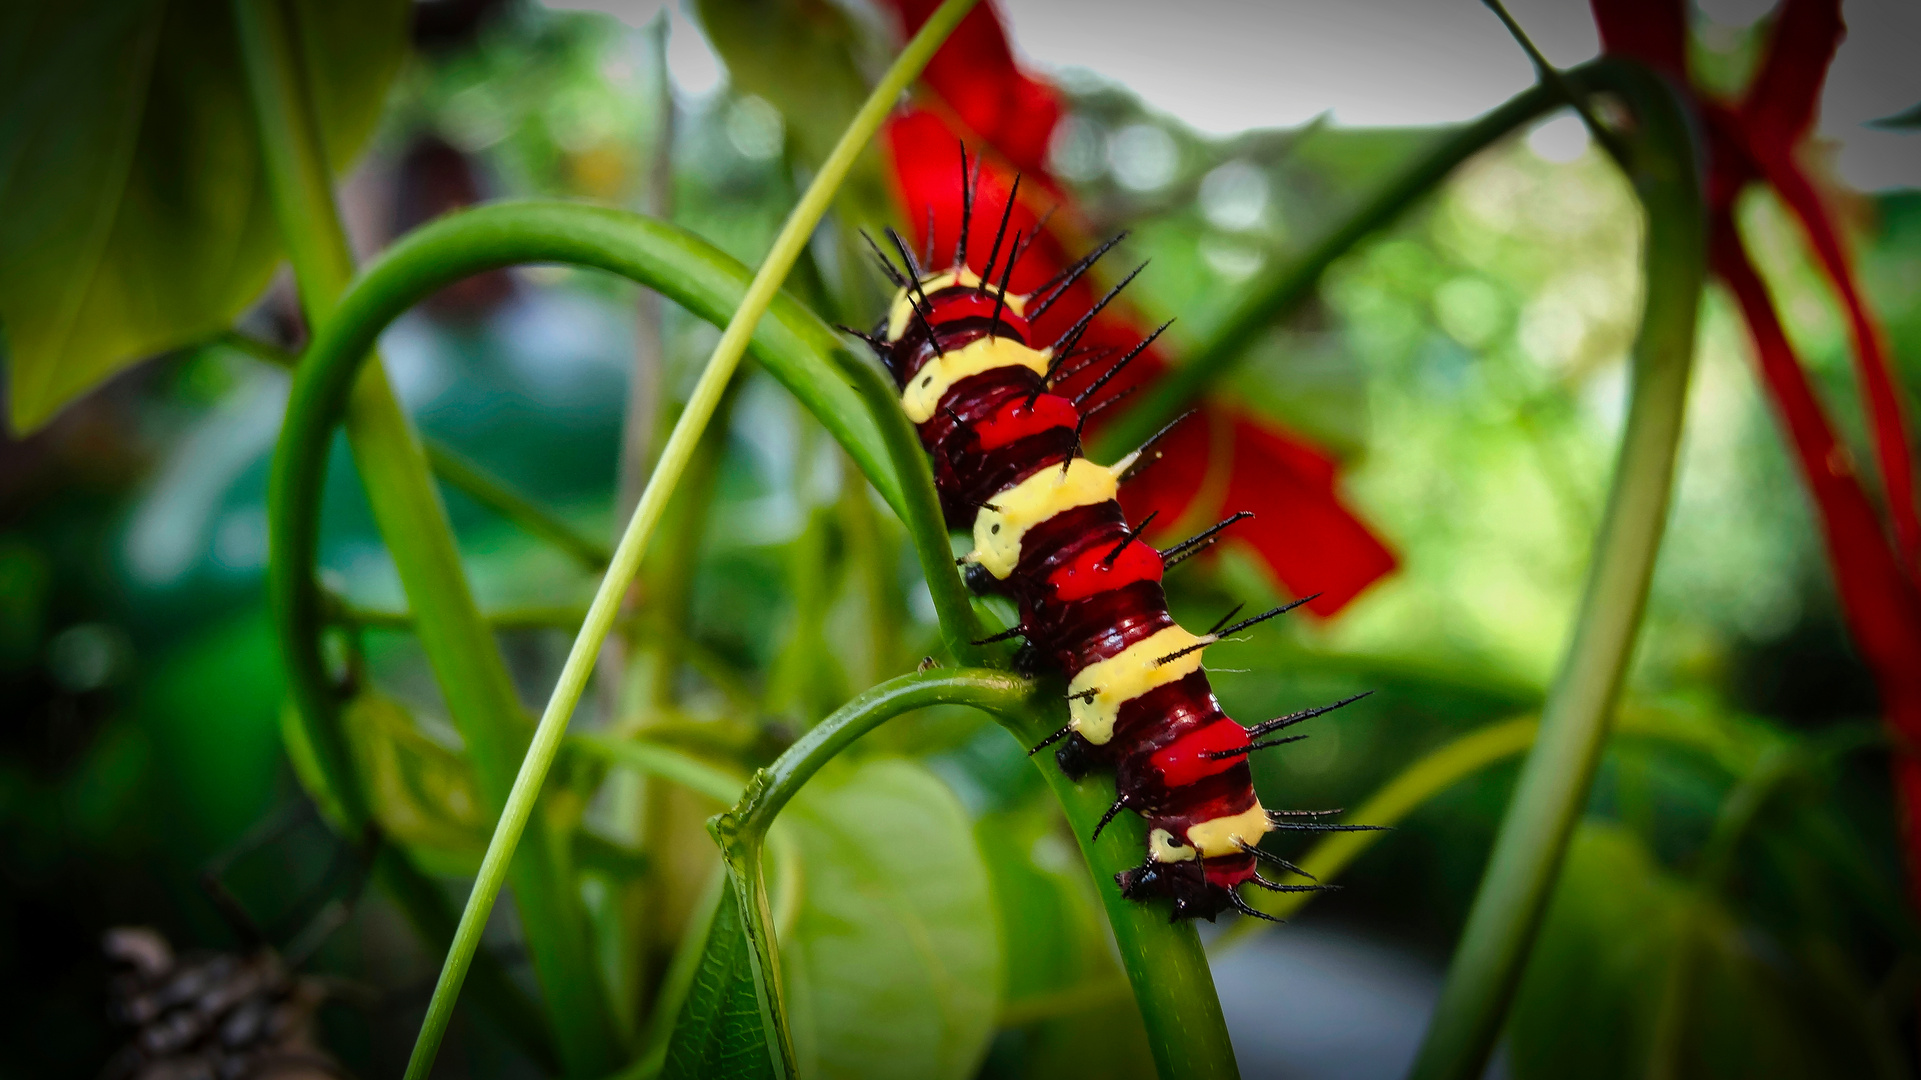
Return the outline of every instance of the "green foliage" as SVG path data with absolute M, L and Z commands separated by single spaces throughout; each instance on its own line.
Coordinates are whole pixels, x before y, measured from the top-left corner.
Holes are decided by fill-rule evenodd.
M 1807 943 L 1783 951 L 1758 937 L 1713 895 L 1664 871 L 1639 839 L 1617 826 L 1587 824 L 1576 834 L 1508 1025 L 1510 1064 L 1518 1079 L 1609 1080 L 1628 1077 L 1751 1078 L 1901 1077 L 1900 1052 L 1884 1025 L 1861 1022 L 1863 993 L 1825 973 Z
M 803 897 L 792 930 L 781 935 L 782 968 L 801 1075 L 837 1078 L 882 1077 L 964 1080 L 974 1075 L 993 1027 L 1003 959 L 986 874 L 967 816 L 945 783 L 908 761 L 881 759 L 817 775 L 782 818 L 801 857 Z
M 376 821 L 390 839 L 405 846 L 422 867 L 450 876 L 469 876 L 478 866 L 489 821 L 470 765 L 461 754 L 423 734 L 403 705 L 376 693 L 363 693 L 344 706 L 342 721 Z
M 0 46 L 10 58 L 0 68 L 0 201 L 13 209 L 0 218 L 0 314 L 9 353 L 11 424 L 23 433 L 42 426 L 66 403 L 132 362 L 221 332 L 265 285 L 280 254 L 226 0 L 117 0 L 97 5 L 23 0 L 0 11 Z M 306 70 L 329 161 L 337 170 L 352 158 L 375 125 L 404 52 L 408 5 L 394 0 L 354 0 L 342 3 L 306 2 L 293 6 L 307 39 Z

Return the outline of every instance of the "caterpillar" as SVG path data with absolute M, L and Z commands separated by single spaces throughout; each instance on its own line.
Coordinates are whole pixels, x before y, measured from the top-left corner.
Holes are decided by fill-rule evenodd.
M 1125 233 L 1104 243 L 1038 288 L 1017 296 L 1009 288 L 1013 268 L 1036 233 L 1006 235 L 1021 180 L 1015 178 L 984 266 L 973 270 L 966 252 L 980 168 L 961 147 L 961 226 L 948 267 L 933 269 L 933 226 L 921 259 L 893 228 L 885 230 L 900 265 L 866 238 L 894 291 L 890 308 L 871 332 L 848 331 L 868 342 L 895 380 L 903 408 L 927 450 L 947 524 L 972 533 L 975 548 L 960 561 L 970 589 L 1010 596 L 1019 608 L 1018 624 L 977 644 L 1024 637 L 1015 665 L 1030 674 L 1050 663 L 1066 674 L 1070 721 L 1029 753 L 1055 745 L 1058 767 L 1077 780 L 1099 766 L 1115 769 L 1118 797 L 1093 830 L 1095 838 L 1124 809 L 1142 814 L 1149 830 L 1145 860 L 1116 877 L 1122 893 L 1132 900 L 1171 899 L 1174 919 L 1213 917 L 1227 909 L 1267 919 L 1237 891 L 1243 883 L 1282 893 L 1327 889 L 1298 866 L 1258 845 L 1272 831 L 1339 831 L 1371 828 L 1321 820 L 1339 811 L 1281 812 L 1264 809 L 1253 788 L 1247 755 L 1305 736 L 1268 737 L 1366 695 L 1244 727 L 1223 712 L 1201 663 L 1204 647 L 1314 599 L 1309 596 L 1229 625 L 1239 607 L 1199 636 L 1179 626 L 1167 611 L 1163 573 L 1215 543 L 1224 530 L 1253 515 L 1244 511 L 1163 551 L 1140 539 L 1154 515 L 1131 527 L 1117 499 L 1119 487 L 1160 457 L 1154 446 L 1186 417 L 1179 418 L 1111 467 L 1095 464 L 1081 454 L 1087 419 L 1117 398 L 1095 403 L 1102 389 L 1166 329 L 1166 323 L 1126 353 L 1077 348 L 1089 324 L 1146 266 L 1129 273 L 1052 344 L 1036 348 L 1033 326 Z M 1107 368 L 1071 398 L 1056 391 L 1065 379 L 1105 362 Z M 1276 882 L 1258 872 L 1261 862 L 1310 880 L 1307 884 Z

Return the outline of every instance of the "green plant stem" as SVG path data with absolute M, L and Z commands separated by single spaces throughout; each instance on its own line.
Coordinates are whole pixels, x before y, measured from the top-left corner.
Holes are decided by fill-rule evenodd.
M 937 491 L 918 436 L 901 406 L 892 381 L 873 365 L 844 350 L 836 354 L 841 369 L 853 383 L 878 428 L 900 486 L 902 514 L 932 597 L 944 642 L 950 654 L 961 664 L 979 664 L 984 656 L 981 647 L 971 643 L 982 633 L 968 592 L 957 571 Z
M 1615 478 L 1567 658 L 1544 710 L 1540 735 L 1523 769 L 1412 1075 L 1417 1080 L 1467 1080 L 1482 1074 L 1528 955 L 1565 851 L 1587 795 L 1638 627 L 1665 520 L 1684 408 L 1705 265 L 1704 219 L 1695 155 L 1684 108 L 1664 82 L 1641 69 L 1610 63 L 1591 69 L 1628 100 L 1638 123 L 1630 173 L 1647 215 L 1644 316 L 1632 359 L 1633 384 Z
M 598 571 L 605 568 L 613 553 L 608 545 L 580 531 L 443 444 L 431 440 L 424 442 L 427 459 L 434 473 L 481 504 L 535 537 L 546 541 L 574 558 L 588 569 Z
M 488 626 L 496 631 L 543 629 L 575 630 L 584 619 L 586 608 L 578 606 L 555 605 L 505 608 L 483 614 Z M 416 621 L 411 612 L 382 609 L 359 608 L 330 596 L 328 617 L 330 621 L 349 626 L 378 630 L 413 631 Z
M 346 418 L 348 437 L 373 511 L 417 619 L 418 632 L 452 716 L 468 745 L 482 792 L 496 807 L 505 802 L 514 763 L 526 739 L 526 724 L 510 678 L 463 576 L 456 544 L 412 426 L 376 361 L 359 370 Z M 300 33 L 289 8 L 273 0 L 234 0 L 232 9 L 263 159 L 269 195 L 310 327 L 324 327 L 353 274 L 354 262 L 333 199 L 332 181 L 308 90 Z M 618 1047 L 598 979 L 581 977 L 593 971 L 585 922 L 558 856 L 544 835 L 516 862 L 515 883 L 527 941 L 565 1066 L 573 1072 L 602 1072 L 613 1064 Z M 366 814 L 323 669 L 292 628 L 318 632 L 316 605 L 275 608 L 290 668 L 306 668 L 290 680 L 295 702 L 325 776 L 338 787 L 337 800 L 359 818 Z M 273 566 L 278 573 L 310 574 L 310 562 Z
M 611 562 L 540 721 L 492 837 L 408 1064 L 407 1080 L 425 1080 L 474 950 L 559 743 L 657 522 L 712 413 L 775 296 L 855 160 L 903 92 L 975 0 L 946 0 L 890 66 L 792 211 L 717 344 L 667 442 Z
M 724 803 L 737 802 L 741 796 L 744 784 L 738 777 L 678 750 L 641 740 L 611 738 L 592 735 L 575 735 L 566 741 L 576 749 L 616 765 L 675 783 Z
M 1208 388 L 1281 318 L 1312 294 L 1327 267 L 1366 237 L 1394 222 L 1463 162 L 1562 102 L 1555 87 L 1536 85 L 1475 120 L 1444 136 L 1386 183 L 1298 259 L 1257 280 L 1240 297 L 1209 337 L 1158 387 L 1114 422 L 1096 441 L 1095 457 L 1107 461 L 1135 447 L 1182 411 Z M 1599 62 L 1561 73 L 1564 83 L 1588 91 Z
M 769 1057 L 789 1079 L 797 1075 L 781 997 L 782 986 L 773 917 L 768 906 L 760 856 L 764 840 L 777 815 L 819 769 L 862 736 L 887 720 L 912 710 L 938 704 L 969 704 L 1000 715 L 1018 708 L 1032 690 L 1030 682 L 1006 672 L 982 669 L 936 670 L 902 676 L 883 683 L 858 696 L 812 728 L 771 765 L 755 773 L 735 808 L 712 819 L 708 826 L 719 844 L 733 887 L 728 891 L 739 908 L 739 920 L 748 940 Z

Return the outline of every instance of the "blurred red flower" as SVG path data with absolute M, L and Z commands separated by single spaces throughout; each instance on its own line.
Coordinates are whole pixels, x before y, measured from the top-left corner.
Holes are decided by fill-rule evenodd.
M 884 133 L 901 204 L 922 245 L 931 219 L 935 252 L 949 253 L 959 238 L 962 216 L 961 144 L 984 149 L 981 179 L 968 237 L 969 263 L 984 265 L 1018 173 L 1021 193 L 1008 214 L 1009 240 L 1017 230 L 1027 247 L 1010 280 L 1011 292 L 1028 291 L 1052 279 L 1088 247 L 1072 199 L 1046 168 L 1049 145 L 1066 109 L 1059 89 L 1019 68 L 993 6 L 983 2 L 968 15 L 924 70 L 923 82 L 936 99 L 894 117 Z M 1160 444 L 1166 457 L 1128 486 L 1122 498 L 1133 521 L 1158 511 L 1159 533 L 1193 532 L 1244 508 L 1257 514 L 1229 534 L 1252 549 L 1286 589 L 1297 595 L 1319 594 L 1307 610 L 1330 616 L 1395 566 L 1394 554 L 1343 503 L 1337 491 L 1337 463 L 1327 453 L 1263 417 L 1218 401 L 1207 401 Z M 1115 301 L 1093 320 L 1080 341 L 1080 349 L 1110 348 L 1117 358 L 1146 336 L 1123 302 Z M 1168 371 L 1164 352 L 1152 345 L 1100 391 L 1097 403 L 1153 384 Z M 1035 322 L 1044 341 L 1063 334 L 1098 298 L 1084 278 Z M 910 34 L 938 7 L 938 0 L 889 0 Z M 1060 383 L 1059 392 L 1071 395 L 1088 387 L 1108 366 L 1099 362 Z
M 1784 0 L 1775 16 L 1768 50 L 1747 90 L 1738 101 L 1720 101 L 1690 90 L 1706 136 L 1711 268 L 1733 294 L 1753 335 L 1758 365 L 1819 515 L 1832 572 L 1853 637 L 1877 680 L 1886 720 L 1903 748 L 1921 738 L 1921 594 L 1916 578 L 1921 532 L 1915 505 L 1909 435 L 1881 333 L 1857 286 L 1840 230 L 1798 157 L 1815 118 L 1821 87 L 1844 31 L 1838 0 Z M 1797 219 L 1848 315 L 1857 373 L 1870 423 L 1888 523 L 1886 529 L 1785 334 L 1766 288 L 1742 242 L 1734 215 L 1735 200 L 1752 183 L 1768 184 Z M 1685 0 L 1592 0 L 1606 51 L 1642 61 L 1687 88 Z M 1896 753 L 1896 777 L 1902 800 L 1911 882 L 1921 900 L 1921 762 L 1910 752 Z

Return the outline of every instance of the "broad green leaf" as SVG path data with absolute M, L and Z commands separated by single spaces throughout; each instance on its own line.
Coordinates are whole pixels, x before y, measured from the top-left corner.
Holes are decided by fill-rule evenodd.
M 341 718 L 375 817 L 386 835 L 405 846 L 426 869 L 452 875 L 472 874 L 478 867 L 492 822 L 481 801 L 472 767 L 465 757 L 422 733 L 406 709 L 396 701 L 366 692 L 348 704 Z
M 823 771 L 800 793 L 781 820 L 800 847 L 804 895 L 792 928 L 780 937 L 793 1043 L 804 1077 L 963 1079 L 975 1075 L 993 1029 L 1001 972 L 1001 951 L 987 873 L 962 806 L 944 783 L 917 763 L 881 758 L 854 768 Z
M 665 1080 L 759 1080 L 777 1075 L 770 1057 L 754 982 L 752 950 L 741 921 L 741 904 L 731 878 L 725 887 L 710 928 L 706 946 L 674 1028 L 661 1075 Z
M 144 356 L 186 344 L 222 329 L 268 282 L 278 251 L 226 0 L 17 0 L 0 6 L 0 206 L 0 320 L 8 355 L 11 423 L 21 433 L 44 425 L 64 404 Z M 306 40 L 309 78 L 332 164 L 344 166 L 370 134 L 405 49 L 409 5 L 402 0 L 298 0 L 293 4 Z
M 1871 1042 L 1875 1025 L 1868 1016 L 1846 1016 L 1847 996 L 1836 994 L 1834 979 L 1761 940 L 1715 900 L 1661 870 L 1639 839 L 1618 827 L 1589 823 L 1577 833 L 1508 1023 L 1511 1072 L 1519 1079 L 1639 1078 L 1655 1074 L 1689 1078 L 1843 1078 L 1886 1074 Z M 1858 994 L 1862 1012 L 1870 996 Z M 1802 957 L 1822 951 L 1802 947 Z

